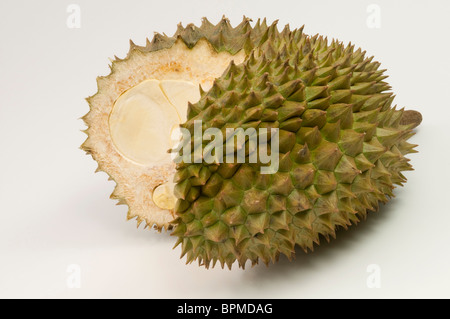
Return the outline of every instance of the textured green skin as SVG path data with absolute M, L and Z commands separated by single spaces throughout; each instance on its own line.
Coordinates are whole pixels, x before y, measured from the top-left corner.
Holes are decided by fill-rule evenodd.
M 203 18 L 201 26 L 198 27 L 193 24 L 189 24 L 185 27 L 179 24 L 176 32 L 172 37 L 162 34 L 156 33 L 152 40 L 147 42 L 147 46 L 137 46 L 130 40 L 130 50 L 128 55 L 132 54 L 132 50 L 138 50 L 142 52 L 151 52 L 171 48 L 179 37 L 189 48 L 193 48 L 197 43 L 202 38 L 207 40 L 217 52 L 221 52 L 225 51 L 234 55 L 243 49 L 248 53 L 254 48 L 256 44 L 260 43 L 262 36 L 267 32 L 268 28 L 265 18 L 262 22 L 259 19 L 253 28 L 250 23 L 252 20 L 244 16 L 242 22 L 234 28 L 230 24 L 229 20 L 225 17 L 216 25 L 211 24 L 206 18 Z
M 254 265 L 260 260 L 267 264 L 278 260 L 280 253 L 293 258 L 296 244 L 306 251 L 313 249 L 314 242 L 319 244 L 321 235 L 325 238 L 334 237 L 336 228 L 340 226 L 345 228 L 365 217 L 368 211 L 376 211 L 379 203 L 388 201 L 395 186 L 407 181 L 401 172 L 412 169 L 404 155 L 413 152 L 414 145 L 405 142 L 412 134 L 412 125 L 399 125 L 403 111 L 391 106 L 394 98 L 391 93 L 386 93 L 390 88 L 385 79 L 384 70 L 379 70 L 379 63 L 365 57 L 365 53 L 336 41 L 330 42 L 319 36 L 310 37 L 303 34 L 302 29 L 291 31 L 287 27 L 280 33 L 275 23 L 268 28 L 255 49 L 241 65 L 231 65 L 221 78 L 217 79 L 210 92 L 203 92 L 200 102 L 189 106 L 188 120 L 183 126 L 193 131 L 193 121 L 202 119 L 205 130 L 212 126 L 223 130 L 227 127 L 280 127 L 280 171 L 271 175 L 261 175 L 258 164 L 179 164 L 177 168 L 175 193 L 179 199 L 177 203 L 174 236 L 178 236 L 177 245 L 182 244 L 182 256 L 187 255 L 187 262 L 197 261 L 207 267 L 220 263 L 229 267 L 236 261 L 243 268 L 248 260 Z

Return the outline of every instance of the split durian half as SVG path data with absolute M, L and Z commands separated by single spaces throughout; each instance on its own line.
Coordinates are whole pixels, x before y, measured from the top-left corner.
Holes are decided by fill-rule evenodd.
M 250 24 L 251 20 L 245 17 L 237 27 L 233 28 L 225 17 L 216 25 L 211 24 L 205 17 L 200 27 L 190 24 L 184 27 L 180 24 L 176 32 L 172 37 L 156 34 L 151 42 L 147 40 L 146 46 L 137 46 L 131 40 L 129 53 L 125 59 L 115 58 L 110 67 L 111 71 L 110 75 L 97 78 L 98 92 L 87 99 L 91 110 L 82 118 L 88 127 L 85 131 L 88 136 L 81 148 L 91 155 L 98 163 L 98 169 L 107 173 L 117 184 L 110 198 L 118 200 L 118 204 L 126 204 L 129 208 L 127 219 L 137 219 L 138 227 L 143 221 L 146 227 L 153 226 L 158 230 L 170 228 L 175 216 L 173 211 L 176 199 L 173 194 L 175 166 L 168 151 L 176 142 L 176 128 L 186 121 L 188 102 L 194 103 L 200 100 L 200 90 L 209 90 L 214 80 L 220 76 L 233 60 L 236 64 L 242 63 L 247 55 L 261 40 L 268 28 L 266 20 L 257 22 L 253 28 Z

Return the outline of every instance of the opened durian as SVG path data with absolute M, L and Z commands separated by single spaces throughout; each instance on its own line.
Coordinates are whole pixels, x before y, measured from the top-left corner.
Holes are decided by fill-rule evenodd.
M 88 126 L 88 138 L 82 147 L 98 161 L 100 169 L 106 172 L 118 183 L 112 197 L 129 206 L 128 217 L 159 229 L 175 226 L 174 234 L 188 262 L 197 261 L 208 268 L 218 263 L 230 267 L 236 262 L 243 268 L 249 260 L 250 264 L 275 262 L 282 253 L 289 258 L 294 257 L 296 244 L 307 252 L 323 238 L 334 237 L 337 227 L 348 228 L 393 196 L 394 187 L 407 181 L 401 172 L 413 169 L 405 155 L 416 151 L 407 141 L 413 134 L 412 129 L 420 123 L 420 113 L 396 108 L 383 70 L 360 49 L 318 36 L 306 36 L 301 29 L 291 31 L 287 25 L 280 33 L 275 22 L 269 28 L 264 20 L 251 27 L 250 20 L 244 17 L 243 22 L 234 29 L 225 18 L 215 26 L 204 19 L 200 29 L 190 24 L 185 28 L 180 26 L 174 36 L 157 35 L 144 47 L 132 46 L 126 59 L 113 61 L 110 75 L 98 78 L 98 93 L 88 99 L 91 109 L 84 119 Z M 254 129 L 262 143 L 253 143 L 250 134 L 231 148 L 226 147 L 231 139 L 227 134 L 229 129 L 248 131 Z M 198 141 L 198 131 L 203 136 L 212 129 L 224 133 Z M 179 143 L 178 127 L 190 134 Z M 221 160 L 217 153 L 220 148 L 224 151 Z
M 174 218 L 173 210 L 176 200 L 173 195 L 173 176 L 175 172 L 175 166 L 168 151 L 176 140 L 175 128 L 186 120 L 187 102 L 197 102 L 200 97 L 200 85 L 205 91 L 210 88 L 214 80 L 222 74 L 232 60 L 239 65 L 267 31 L 267 25 L 265 20 L 251 28 L 250 19 L 244 17 L 242 23 L 233 29 L 225 17 L 216 25 L 211 24 L 205 17 L 200 28 L 190 24 L 185 28 L 180 24 L 173 37 L 157 34 L 145 47 L 137 46 L 132 42 L 126 59 L 117 58 L 112 62 L 110 75 L 97 78 L 98 92 L 87 100 L 91 109 L 83 118 L 88 127 L 86 131 L 88 138 L 81 147 L 98 162 L 98 170 L 105 171 L 117 184 L 111 198 L 129 206 L 128 219 L 136 218 L 139 224 L 144 222 L 146 226 L 155 226 L 158 230 L 170 228 L 170 223 Z

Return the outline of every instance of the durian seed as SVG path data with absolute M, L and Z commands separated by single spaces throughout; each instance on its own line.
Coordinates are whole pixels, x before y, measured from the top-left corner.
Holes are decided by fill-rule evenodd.
M 155 204 L 160 208 L 162 209 L 173 210 L 175 206 L 177 199 L 174 195 L 173 191 L 174 189 L 175 184 L 173 182 L 169 181 L 169 182 L 162 184 L 158 186 L 153 190 L 152 199 Z

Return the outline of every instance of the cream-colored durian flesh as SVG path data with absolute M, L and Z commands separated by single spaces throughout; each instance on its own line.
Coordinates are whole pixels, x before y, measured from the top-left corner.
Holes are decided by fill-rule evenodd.
M 144 81 L 122 94 L 114 104 L 109 121 L 110 131 L 112 140 L 118 151 L 125 157 L 143 166 L 147 166 L 168 161 L 167 146 L 172 147 L 171 142 L 172 131 L 181 124 L 182 114 L 186 113 L 185 105 L 191 101 L 197 101 L 200 97 L 199 90 L 192 83 L 184 81 L 160 81 L 153 79 Z
M 111 198 L 129 206 L 128 219 L 137 219 L 138 225 L 144 222 L 146 226 L 169 229 L 174 218 L 173 176 L 175 172 L 175 166 L 168 151 L 173 145 L 172 133 L 175 128 L 186 121 L 188 102 L 195 103 L 200 99 L 200 86 L 205 90 L 210 90 L 215 79 L 222 75 L 233 60 L 236 65 L 242 63 L 248 53 L 267 30 L 266 22 L 258 22 L 253 28 L 249 25 L 250 20 L 244 17 L 242 23 L 235 28 L 231 27 L 228 20 L 224 18 L 216 26 L 204 19 L 201 28 L 190 24 L 184 29 L 180 24 L 173 38 L 158 34 L 144 48 L 131 43 L 130 51 L 125 59 L 116 59 L 112 62 L 110 75 L 97 78 L 98 92 L 87 100 L 91 109 L 83 118 L 88 127 L 86 131 L 88 138 L 81 147 L 99 163 L 98 170 L 105 171 L 117 184 Z

